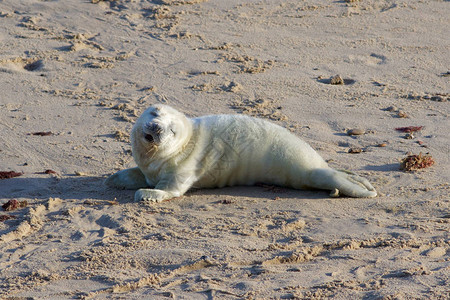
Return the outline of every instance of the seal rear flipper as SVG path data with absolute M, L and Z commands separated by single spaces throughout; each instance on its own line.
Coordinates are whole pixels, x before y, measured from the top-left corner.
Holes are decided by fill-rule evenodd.
M 107 178 L 104 183 L 108 186 L 117 188 L 122 189 L 138 189 L 142 188 L 149 187 L 147 183 L 144 175 L 138 167 L 134 167 L 136 168 L 132 168 L 119 171 Z
M 339 171 L 329 168 L 325 168 L 321 169 L 315 169 L 311 171 L 310 178 L 311 182 L 310 183 L 311 186 L 317 188 L 331 190 L 330 196 L 335 197 L 342 195 L 353 197 L 374 197 L 378 194 L 375 189 L 368 181 L 368 180 L 351 172 L 343 171 Z

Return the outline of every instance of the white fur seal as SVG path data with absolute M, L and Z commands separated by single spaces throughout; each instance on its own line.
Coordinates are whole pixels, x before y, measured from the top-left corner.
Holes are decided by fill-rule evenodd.
M 147 109 L 138 119 L 131 132 L 132 153 L 138 167 L 119 171 L 108 178 L 105 183 L 109 186 L 126 189 L 138 189 L 135 195 L 135 201 L 157 202 L 181 196 L 191 187 L 208 188 L 261 183 L 271 184 L 298 189 L 307 188 L 318 188 L 332 191 L 331 196 L 345 195 L 353 197 L 375 197 L 377 193 L 371 184 L 365 179 L 348 171 L 338 171 L 330 168 L 320 155 L 305 142 L 284 128 L 263 120 L 241 115 L 215 115 L 190 119 L 170 106 L 157 104 Z

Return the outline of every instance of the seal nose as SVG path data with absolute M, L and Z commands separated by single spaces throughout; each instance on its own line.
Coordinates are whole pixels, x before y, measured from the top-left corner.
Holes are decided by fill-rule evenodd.
M 159 134 L 162 130 L 161 126 L 156 123 L 152 123 L 150 126 L 150 130 L 155 133 Z

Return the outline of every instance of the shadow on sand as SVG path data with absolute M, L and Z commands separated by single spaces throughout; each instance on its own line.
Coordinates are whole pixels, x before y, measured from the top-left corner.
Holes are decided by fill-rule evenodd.
M 49 175 L 35 175 L 36 177 L 27 177 L 32 175 L 24 175 L 24 176 L 0 180 L 0 199 L 18 199 L 22 198 L 33 199 L 47 199 L 51 197 L 55 198 L 80 200 L 91 199 L 97 200 L 132 199 L 133 191 L 117 190 L 106 187 L 103 183 L 106 177 L 84 176 L 64 176 L 60 177 Z
M 103 184 L 106 177 L 102 176 L 66 176 L 60 177 L 44 175 L 36 175 L 40 177 L 27 177 L 26 176 L 0 180 L 0 200 L 2 203 L 12 199 L 37 199 L 44 200 L 50 198 L 60 198 L 64 200 L 84 200 L 88 199 L 99 200 L 107 200 L 111 201 L 116 200 L 122 203 L 132 202 L 135 190 L 121 190 L 108 187 Z M 278 197 L 285 198 L 322 199 L 328 198 L 328 192 L 321 190 L 299 190 L 262 184 L 258 184 L 255 186 L 238 186 L 213 189 L 192 189 L 185 194 L 188 196 L 212 196 L 212 195 L 254 198 L 263 198 L 274 199 Z

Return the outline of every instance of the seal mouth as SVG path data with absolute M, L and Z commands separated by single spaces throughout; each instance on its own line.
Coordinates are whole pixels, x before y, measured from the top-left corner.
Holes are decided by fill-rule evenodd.
M 152 135 L 150 134 L 145 134 L 144 137 L 147 141 L 152 143 L 153 141 L 154 143 L 154 139 Z

